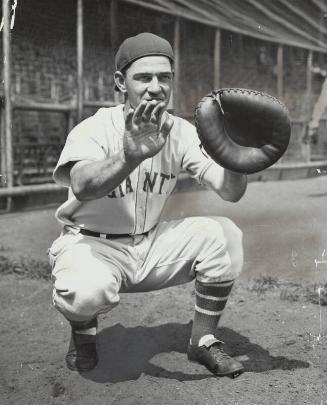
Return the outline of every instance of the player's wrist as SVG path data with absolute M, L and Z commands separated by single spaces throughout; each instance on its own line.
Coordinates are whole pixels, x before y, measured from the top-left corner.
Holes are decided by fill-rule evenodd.
M 139 158 L 141 157 L 135 157 L 137 156 L 128 153 L 127 151 L 123 149 L 121 155 L 124 166 L 125 164 L 130 170 L 134 170 L 137 166 L 139 166 L 143 159 Z

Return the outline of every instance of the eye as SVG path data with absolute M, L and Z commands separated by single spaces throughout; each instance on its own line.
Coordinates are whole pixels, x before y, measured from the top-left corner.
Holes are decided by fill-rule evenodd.
M 152 77 L 149 75 L 139 75 L 134 78 L 138 81 L 146 83 L 151 81 Z
M 166 82 L 171 80 L 172 79 L 172 75 L 169 73 L 161 75 L 160 75 L 159 79 L 162 81 L 165 81 Z

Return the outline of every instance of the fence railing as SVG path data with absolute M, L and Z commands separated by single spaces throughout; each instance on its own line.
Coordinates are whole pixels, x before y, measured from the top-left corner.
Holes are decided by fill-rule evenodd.
M 40 184 L 52 182 L 52 173 L 58 160 L 61 151 L 63 147 L 63 142 L 48 142 L 44 141 L 22 142 L 19 141 L 13 142 L 13 167 L 14 185 L 17 186 Z M 28 100 L 13 100 L 12 105 L 13 110 L 28 111 L 45 112 L 62 113 L 66 122 L 66 136 L 69 131 L 76 123 L 76 102 L 66 103 L 58 103 L 40 102 Z M 85 109 L 90 109 L 104 107 L 109 107 L 117 105 L 117 101 L 85 101 L 83 105 Z M 5 155 L 2 147 L 0 161 L 4 161 Z M 5 187 L 5 183 L 1 183 L 0 187 Z
M 37 184 L 51 182 L 52 177 L 52 173 L 55 167 L 63 147 L 63 144 L 51 142 L 53 143 L 18 143 L 13 145 L 14 159 L 14 174 L 15 184 L 19 185 L 32 184 Z
M 52 183 L 52 174 L 57 162 L 63 147 L 63 142 L 18 142 L 13 143 L 13 161 L 14 185 L 19 186 L 48 183 Z M 74 117 L 76 111 L 76 107 L 75 103 L 65 104 L 17 101 L 13 101 L 13 109 L 20 110 L 27 110 L 41 112 L 45 111 L 50 112 L 62 113 L 66 120 L 67 133 L 76 123 Z M 114 106 L 118 102 L 113 102 L 89 101 L 84 103 L 84 108 L 94 108 Z M 298 128 L 298 130 L 303 132 L 303 129 L 306 124 L 304 120 L 299 119 L 292 121 L 293 126 Z M 323 156 L 316 156 L 318 147 L 314 147 L 312 158 L 305 161 L 316 160 L 321 160 L 326 158 Z M 324 148 L 319 148 L 320 152 Z M 4 183 L 1 187 L 5 187 Z M 191 116 L 185 118 L 191 118 Z

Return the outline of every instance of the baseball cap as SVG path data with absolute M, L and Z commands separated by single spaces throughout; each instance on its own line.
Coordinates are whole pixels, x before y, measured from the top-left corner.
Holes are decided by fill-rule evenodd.
M 174 56 L 172 48 L 170 44 L 167 40 L 156 35 L 148 32 L 144 32 L 132 37 L 125 39 L 120 46 L 116 54 L 115 59 L 116 70 L 120 71 L 126 67 L 131 63 L 140 58 L 146 56 L 156 55 L 160 55 L 168 57 L 173 63 L 174 60 Z

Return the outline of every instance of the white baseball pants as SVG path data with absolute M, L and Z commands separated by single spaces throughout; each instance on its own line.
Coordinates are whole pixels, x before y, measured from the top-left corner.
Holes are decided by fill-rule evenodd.
M 156 290 L 188 282 L 195 278 L 204 283 L 212 283 L 235 279 L 241 271 L 243 263 L 242 234 L 240 230 L 231 220 L 221 217 L 190 217 L 183 219 L 160 223 L 145 236 L 139 235 L 111 240 L 83 235 L 74 229 L 66 227 L 60 236 L 53 243 L 49 251 L 49 256 L 54 284 L 53 295 L 54 306 L 69 320 L 76 321 L 88 320 L 100 313 L 106 312 L 119 304 L 119 292 L 142 292 Z

